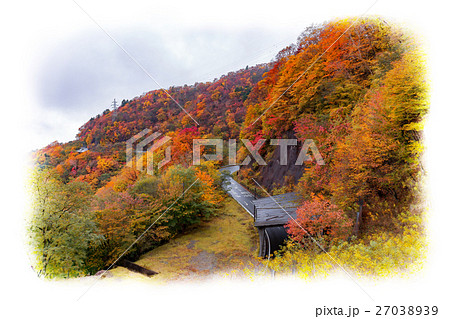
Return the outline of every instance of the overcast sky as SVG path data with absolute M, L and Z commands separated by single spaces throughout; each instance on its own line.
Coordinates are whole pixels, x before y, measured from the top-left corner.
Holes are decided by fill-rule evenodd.
M 34 88 L 39 111 L 35 129 L 45 136 L 62 141 L 73 139 L 76 133 L 76 129 L 91 117 L 110 107 L 114 97 L 119 103 L 123 99 L 130 99 L 150 90 L 177 85 L 191 84 L 198 82 L 211 81 L 230 71 L 234 71 L 249 65 L 270 61 L 279 50 L 296 40 L 297 33 L 259 28 L 248 28 L 237 30 L 228 30 L 195 28 L 169 32 L 160 32 L 146 28 L 130 28 L 108 31 L 113 37 L 157 82 L 152 80 L 123 50 L 100 29 L 95 32 L 81 32 L 61 41 L 45 52 L 41 57 L 34 78 Z
M 42 147 L 55 140 L 65 142 L 74 139 L 79 127 L 92 117 L 110 107 L 113 100 L 131 99 L 145 92 L 163 87 L 209 81 L 231 71 L 272 60 L 278 51 L 296 40 L 297 36 L 308 26 L 338 17 L 358 16 L 364 13 L 388 15 L 386 9 L 393 13 L 404 13 L 404 6 L 393 6 L 387 2 L 380 1 L 368 11 L 375 1 L 323 1 L 317 2 L 287 1 L 276 4 L 270 1 L 247 2 L 235 0 L 220 4 L 209 1 L 168 2 L 140 1 L 119 2 L 97 1 L 61 1 L 44 0 L 28 3 L 26 11 L 19 10 L 23 21 L 28 21 L 23 26 L 24 49 L 17 51 L 23 53 L 23 68 L 28 86 L 20 94 L 28 122 L 27 128 L 31 132 L 28 144 L 33 148 Z M 158 83 L 154 82 L 105 32 L 111 35 Z M 406 20 L 415 21 L 415 17 L 406 16 Z

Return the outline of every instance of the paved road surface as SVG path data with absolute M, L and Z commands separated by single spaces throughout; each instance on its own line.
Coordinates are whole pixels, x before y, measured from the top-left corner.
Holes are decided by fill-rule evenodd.
M 254 215 L 254 206 L 253 202 L 256 198 L 248 190 L 238 183 L 237 183 L 233 178 L 229 177 L 225 180 L 229 183 L 223 185 L 228 194 L 234 199 L 253 217 Z M 232 166 L 221 168 L 220 171 L 228 171 L 231 173 L 238 171 L 240 167 L 238 165 Z

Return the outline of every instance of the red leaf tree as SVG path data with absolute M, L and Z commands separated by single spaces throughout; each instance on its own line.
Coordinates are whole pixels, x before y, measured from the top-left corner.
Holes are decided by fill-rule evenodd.
M 316 246 L 311 237 L 326 247 L 334 240 L 345 240 L 350 234 L 352 225 L 352 221 L 348 218 L 344 212 L 328 200 L 318 196 L 314 196 L 309 200 L 304 202 L 297 210 L 297 216 L 296 220 L 291 220 L 286 227 L 288 232 L 293 240 L 298 242 L 304 246 L 312 245 Z

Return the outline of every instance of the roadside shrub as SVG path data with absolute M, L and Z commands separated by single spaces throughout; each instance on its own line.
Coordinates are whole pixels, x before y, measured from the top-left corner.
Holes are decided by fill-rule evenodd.
M 319 241 L 324 247 L 328 247 L 332 242 L 346 239 L 350 234 L 352 225 L 352 221 L 348 218 L 344 212 L 328 200 L 318 196 L 312 196 L 311 200 L 304 202 L 297 210 L 297 216 L 296 220 L 291 220 L 287 225 L 287 231 L 293 240 L 299 243 L 304 247 L 308 249 L 312 249 L 318 247 L 314 241 Z
M 348 272 L 355 276 L 393 277 L 401 274 L 405 275 L 422 268 L 425 259 L 426 243 L 421 225 L 422 221 L 420 215 L 404 212 L 395 220 L 402 225 L 400 233 L 389 233 L 380 231 L 357 240 L 353 238 L 350 242 L 343 240 L 331 244 L 326 253 L 319 249 L 313 250 L 307 249 L 296 241 L 290 239 L 283 249 L 275 254 L 274 258 L 262 262 L 271 269 L 282 274 L 296 273 L 297 276 L 305 278 L 324 277 L 336 271 L 340 271 L 342 266 Z

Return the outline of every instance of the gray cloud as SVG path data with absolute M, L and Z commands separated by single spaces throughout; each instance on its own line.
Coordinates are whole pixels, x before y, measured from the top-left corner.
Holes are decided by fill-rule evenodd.
M 36 75 L 36 92 L 39 116 L 35 119 L 42 122 L 35 127 L 48 127 L 48 132 L 59 132 L 56 136 L 50 137 L 49 142 L 56 139 L 63 141 L 73 139 L 76 134 L 73 130 L 74 124 L 78 127 L 90 118 L 110 107 L 112 100 L 130 99 L 148 91 L 159 88 L 112 40 L 99 30 L 97 32 L 86 33 L 68 38 L 53 49 L 44 57 Z M 280 49 L 294 41 L 297 34 L 291 31 L 254 29 L 236 30 L 167 30 L 155 31 L 142 28 L 131 28 L 110 31 L 115 39 L 165 88 L 174 85 L 192 84 L 198 82 L 211 81 L 230 71 L 235 71 L 248 65 L 270 61 Z M 44 137 L 46 132 L 38 132 Z

